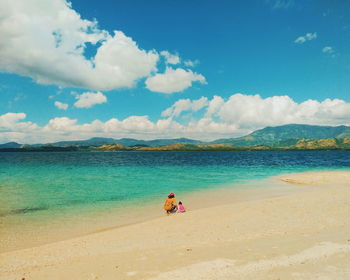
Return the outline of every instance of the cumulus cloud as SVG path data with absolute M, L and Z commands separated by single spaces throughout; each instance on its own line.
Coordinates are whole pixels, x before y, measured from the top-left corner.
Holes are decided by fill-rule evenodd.
M 218 96 L 214 96 L 212 100 L 209 100 L 205 117 L 218 118 L 220 123 L 229 124 L 234 124 L 239 129 L 246 129 L 253 130 L 268 126 L 273 126 L 294 123 L 323 125 L 350 124 L 350 104 L 340 99 L 327 99 L 321 102 L 314 100 L 308 100 L 301 103 L 297 103 L 288 96 L 276 96 L 263 98 L 259 95 L 247 95 L 238 93 L 231 96 L 226 100 Z M 171 107 L 164 111 L 166 112 L 173 107 Z M 177 103 L 180 103 L 180 99 Z
M 208 105 L 206 113 L 206 117 L 210 117 L 216 114 L 221 109 L 225 102 L 223 98 L 219 96 L 214 96 L 213 99 L 208 102 Z
M 26 140 L 30 142 L 40 139 L 39 138 L 37 133 L 40 133 L 40 127 L 36 124 L 31 122 L 23 121 L 26 117 L 26 113 L 14 113 L 10 112 L 0 116 L 0 141 L 3 142 L 18 141 L 22 141 Z M 32 133 L 34 133 L 34 137 L 32 139 Z
M 30 77 L 41 84 L 53 84 L 65 87 L 87 88 L 93 90 L 108 90 L 134 86 L 138 79 L 148 76 L 157 69 L 156 66 L 159 56 L 154 50 L 148 51 L 139 48 L 135 41 L 120 31 L 115 31 L 113 35 L 104 30 L 99 29 L 97 21 L 84 20 L 72 7 L 70 3 L 64 0 L 35 0 L 18 1 L 8 0 L 2 0 L 0 12 L 0 70 Z M 95 57 L 89 59 L 84 56 L 84 51 L 89 43 L 97 48 Z
M 205 97 L 201 97 L 200 99 L 191 101 L 190 99 L 181 99 L 179 100 L 170 107 L 167 109 L 163 111 L 161 115 L 164 117 L 175 117 L 179 116 L 182 112 L 186 111 L 190 111 L 195 112 L 207 106 L 208 106 L 208 99 Z
M 180 61 L 180 57 L 176 54 L 171 54 L 170 52 L 166 51 L 161 51 L 160 53 L 165 59 L 167 64 L 175 64 L 173 65 L 179 64 L 181 60 Z
M 303 36 L 300 36 L 296 39 L 295 39 L 294 43 L 302 44 L 306 42 L 307 41 L 313 40 L 317 38 L 317 33 L 315 32 L 313 33 L 307 33 Z
M 68 108 L 68 104 L 60 102 L 61 101 L 55 101 L 54 104 L 57 108 L 63 110 L 67 110 Z
M 263 98 L 259 95 L 248 95 L 237 93 L 226 99 L 216 95 L 211 99 L 204 97 L 192 100 L 188 99 L 180 99 L 167 109 L 162 112 L 162 118 L 152 122 L 148 116 L 130 116 L 122 120 L 112 118 L 104 122 L 97 120 L 87 123 L 79 124 L 77 119 L 72 119 L 65 117 L 50 119 L 46 125 L 41 126 L 25 120 L 26 116 L 24 113 L 8 113 L 0 116 L 0 142 L 16 141 L 22 143 L 34 143 L 51 142 L 61 140 L 86 139 L 92 137 L 110 137 L 114 138 L 129 137 L 141 139 L 168 138 L 188 137 L 196 139 L 209 140 L 245 135 L 255 130 L 268 126 L 275 126 L 293 123 L 320 125 L 350 125 L 350 103 L 337 99 L 325 99 L 324 101 L 310 100 L 298 103 L 288 96 L 275 96 Z M 197 116 L 184 121 L 181 114 L 192 114 Z
M 330 46 L 325 46 L 322 50 L 323 53 L 333 53 L 334 51 L 334 49 Z
M 26 118 L 26 114 L 24 113 L 13 113 L 9 112 L 0 116 L 0 130 L 1 132 L 12 131 L 19 129 L 22 131 L 30 131 L 30 130 L 38 128 L 39 126 L 31 122 L 27 122 L 21 121 Z
M 179 92 L 184 90 L 191 86 L 193 82 L 199 82 L 204 85 L 206 82 L 205 78 L 200 74 L 195 73 L 190 70 L 186 70 L 181 68 L 174 69 L 170 67 L 167 67 L 165 73 L 159 73 L 151 77 L 146 80 L 146 86 L 149 90 L 162 93 L 171 94 L 169 93 Z
M 155 50 L 145 50 L 139 47 L 137 43 L 121 31 L 116 30 L 112 33 L 99 28 L 97 20 L 85 20 L 73 8 L 70 2 L 66 0 L 51 0 L 49 5 L 47 0 L 29 0 L 23 1 L 1 0 L 0 19 L 0 71 L 7 72 L 30 77 L 40 84 L 53 84 L 62 87 L 72 87 L 98 91 L 135 87 L 140 79 L 149 77 L 158 71 L 157 67 L 160 55 L 164 57 L 167 65 L 181 63 L 180 57 L 167 51 L 163 51 L 159 53 Z M 198 74 L 182 70 L 186 76 L 186 86 L 182 85 L 178 91 L 184 90 L 193 81 L 203 81 L 204 77 Z M 87 47 L 95 47 L 96 55 L 88 58 L 86 54 Z M 173 79 L 158 78 L 159 73 L 154 77 L 165 85 L 167 81 L 172 83 Z M 184 64 L 193 67 L 195 63 L 187 60 Z M 178 76 L 181 70 L 174 70 Z M 175 87 L 170 83 L 169 88 Z M 159 85 L 154 87 L 158 91 Z M 167 86 L 163 85 L 160 90 Z
M 22 113 L 7 113 L 3 115 L 0 115 L 0 126 L 2 129 L 7 128 L 9 128 L 15 124 L 19 121 L 24 119 L 26 118 L 26 114 Z
M 77 121 L 77 120 L 70 119 L 66 117 L 60 117 L 62 118 L 57 118 L 51 119 L 48 123 L 43 129 L 49 132 L 50 131 L 69 131 L 73 130 L 71 128 L 76 125 Z
M 101 104 L 107 102 L 107 97 L 100 92 L 95 93 L 89 92 L 84 92 L 86 93 L 78 94 L 76 96 L 77 101 L 74 104 L 75 107 L 80 108 L 89 108 L 97 104 Z

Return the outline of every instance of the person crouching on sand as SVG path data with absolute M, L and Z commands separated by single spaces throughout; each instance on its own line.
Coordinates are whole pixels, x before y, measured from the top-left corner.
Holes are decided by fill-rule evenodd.
M 181 213 L 186 212 L 186 210 L 184 206 L 181 201 L 179 201 L 178 206 L 178 208 L 177 213 Z
M 164 204 L 164 208 L 166 211 L 166 212 L 168 216 L 171 212 L 172 213 L 176 212 L 178 208 L 176 202 L 175 198 L 175 194 L 174 193 L 170 193 L 167 198 Z

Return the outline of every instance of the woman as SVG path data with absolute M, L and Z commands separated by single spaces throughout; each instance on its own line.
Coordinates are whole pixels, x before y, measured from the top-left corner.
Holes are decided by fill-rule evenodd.
M 164 208 L 166 211 L 167 215 L 168 215 L 177 211 L 177 206 L 175 198 L 175 194 L 174 193 L 170 193 L 167 198 L 164 204 Z

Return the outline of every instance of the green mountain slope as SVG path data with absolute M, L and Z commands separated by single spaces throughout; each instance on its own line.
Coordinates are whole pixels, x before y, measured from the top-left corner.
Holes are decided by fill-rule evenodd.
M 291 139 L 293 140 L 275 142 L 270 145 L 258 145 L 242 147 L 244 146 L 236 146 L 232 144 L 190 144 L 180 143 L 162 146 L 155 146 L 139 147 L 135 146 L 131 147 L 127 147 L 119 144 L 108 144 L 98 147 L 93 148 L 94 151 L 103 151 L 107 152 L 124 151 L 238 151 L 278 150 L 346 150 L 350 150 L 350 138 L 340 138 L 316 139 L 316 140 L 304 138 L 298 139 Z
M 249 135 L 237 138 L 225 139 L 220 139 L 213 142 L 214 143 L 229 143 L 238 146 L 270 145 L 277 146 L 285 146 L 292 145 L 296 143 L 296 139 L 306 138 L 312 140 L 323 139 L 336 138 L 338 139 L 350 137 L 350 126 L 335 126 L 337 127 L 327 126 L 301 125 L 300 124 L 291 124 L 287 125 L 273 127 L 268 127 L 255 131 Z

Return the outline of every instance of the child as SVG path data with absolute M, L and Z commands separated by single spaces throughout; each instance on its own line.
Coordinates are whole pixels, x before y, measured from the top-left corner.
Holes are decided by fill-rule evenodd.
M 186 212 L 186 210 L 184 206 L 180 200 L 178 204 L 178 208 L 177 212 L 180 213 Z

